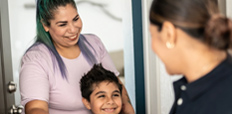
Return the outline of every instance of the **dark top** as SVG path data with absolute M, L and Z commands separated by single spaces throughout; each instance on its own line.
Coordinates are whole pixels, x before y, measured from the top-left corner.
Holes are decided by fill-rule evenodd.
M 172 108 L 170 112 L 170 114 L 232 114 L 232 60 L 228 53 L 227 58 L 223 61 L 214 69 L 211 72 L 197 80 L 191 83 L 188 83 L 185 77 L 173 83 L 174 87 L 175 95 L 175 101 Z

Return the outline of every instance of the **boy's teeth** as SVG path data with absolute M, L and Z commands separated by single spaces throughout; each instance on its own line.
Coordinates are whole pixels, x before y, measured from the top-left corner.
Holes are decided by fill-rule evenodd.
M 105 109 L 105 111 L 113 111 L 115 109 L 112 108 L 110 109 Z
M 72 36 L 74 37 L 69 37 L 72 39 L 76 37 L 77 36 Z

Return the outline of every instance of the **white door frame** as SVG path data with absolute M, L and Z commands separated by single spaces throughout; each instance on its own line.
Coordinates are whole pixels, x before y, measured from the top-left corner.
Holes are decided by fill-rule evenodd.
M 149 11 L 152 0 L 143 0 L 142 4 L 143 26 L 143 32 L 144 50 L 144 64 L 145 80 L 146 106 L 146 110 L 147 114 L 161 114 L 161 110 L 160 91 L 160 83 L 159 79 L 160 69 L 159 65 L 160 63 L 157 57 L 151 49 L 151 41 L 149 29 Z

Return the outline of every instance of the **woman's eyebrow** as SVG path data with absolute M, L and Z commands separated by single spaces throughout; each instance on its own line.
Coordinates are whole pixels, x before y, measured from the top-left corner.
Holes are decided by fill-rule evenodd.
M 68 22 L 66 21 L 60 21 L 56 22 L 56 24 L 63 23 L 63 24 Z M 77 18 L 79 15 L 78 13 L 73 19 Z
M 113 93 L 116 93 L 114 92 L 119 93 L 121 92 L 118 90 L 114 90 Z
M 73 19 L 77 18 L 79 15 L 78 13 Z
M 56 22 L 56 24 L 63 23 L 67 23 L 67 21 L 60 21 Z

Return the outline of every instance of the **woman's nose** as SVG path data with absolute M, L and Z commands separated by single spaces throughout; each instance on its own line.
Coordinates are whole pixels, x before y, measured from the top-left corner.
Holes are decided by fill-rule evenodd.
M 78 27 L 77 28 L 74 24 L 70 24 L 68 30 L 69 33 L 75 33 L 77 31 Z

